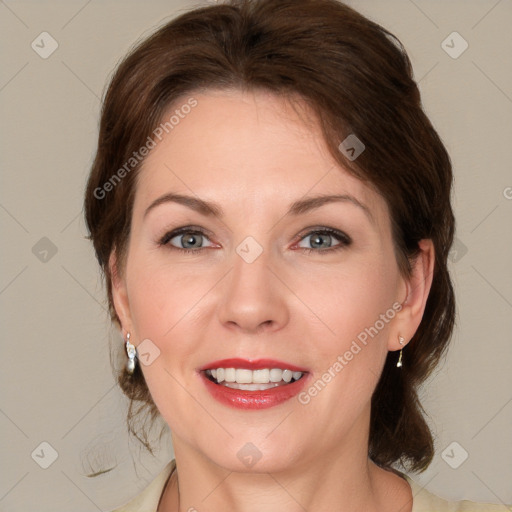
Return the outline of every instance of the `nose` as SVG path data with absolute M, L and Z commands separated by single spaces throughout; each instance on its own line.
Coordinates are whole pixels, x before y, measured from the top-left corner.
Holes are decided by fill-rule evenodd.
M 288 301 L 289 291 L 278 277 L 276 270 L 270 267 L 270 263 L 267 253 L 265 251 L 253 262 L 249 263 L 235 253 L 233 259 L 233 267 L 224 281 L 218 310 L 219 320 L 226 327 L 232 330 L 238 330 L 247 333 L 254 333 L 264 331 L 272 332 L 280 329 L 285 326 L 289 318 Z

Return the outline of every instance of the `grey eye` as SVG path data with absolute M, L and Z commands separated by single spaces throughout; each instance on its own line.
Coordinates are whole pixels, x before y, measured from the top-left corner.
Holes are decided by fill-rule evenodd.
M 333 246 L 338 244 L 333 244 L 333 239 L 335 238 L 333 235 L 325 233 L 313 233 L 303 238 L 299 244 L 299 247 L 305 247 L 304 245 L 300 245 L 305 242 L 310 244 L 308 248 L 318 249 L 329 248 Z
M 203 243 L 208 240 L 206 236 L 200 233 L 196 232 L 190 231 L 175 236 L 169 239 L 169 243 L 174 246 L 185 249 L 199 249 L 204 247 Z

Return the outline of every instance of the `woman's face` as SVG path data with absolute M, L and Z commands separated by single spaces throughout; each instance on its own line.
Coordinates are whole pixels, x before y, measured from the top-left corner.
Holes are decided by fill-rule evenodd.
M 408 328 L 399 311 L 408 291 L 395 260 L 388 207 L 382 197 L 334 163 L 311 114 L 304 110 L 301 117 L 278 97 L 262 92 L 215 91 L 193 95 L 197 103 L 152 150 L 139 172 L 126 265 L 114 286 L 114 301 L 124 329 L 138 347 L 142 370 L 155 403 L 171 429 L 175 450 L 193 452 L 223 467 L 241 472 L 257 459 L 257 470 L 271 471 L 306 463 L 316 457 L 366 452 L 371 398 L 389 350 L 400 348 L 396 337 Z M 254 360 L 273 359 L 280 368 L 294 367 L 304 370 L 302 378 L 268 393 L 236 391 L 208 381 L 203 369 L 216 367 L 219 360 L 233 358 L 247 360 L 232 365 L 247 370 Z M 239 378 L 269 379 L 273 363 L 264 363 L 258 374 L 239 372 Z M 187 200 L 157 200 L 169 194 L 187 196 Z M 326 201 L 310 201 L 324 196 L 340 196 Z

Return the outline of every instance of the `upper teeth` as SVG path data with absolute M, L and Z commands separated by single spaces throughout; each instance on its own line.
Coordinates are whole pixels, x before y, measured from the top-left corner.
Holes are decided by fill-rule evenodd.
M 206 370 L 206 373 L 216 379 L 219 384 L 224 381 L 229 382 L 235 382 L 241 384 L 246 384 L 255 383 L 266 384 L 270 382 L 275 383 L 282 381 L 289 383 L 292 379 L 297 380 L 303 375 L 303 372 L 293 372 L 287 369 L 282 370 L 278 368 L 253 370 L 233 368 L 218 368 L 216 369 Z

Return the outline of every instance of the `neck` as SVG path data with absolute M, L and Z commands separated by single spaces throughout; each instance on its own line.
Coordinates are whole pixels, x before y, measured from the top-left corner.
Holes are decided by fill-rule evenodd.
M 301 456 L 300 463 L 294 463 L 274 471 L 256 470 L 256 466 L 249 472 L 230 471 L 207 459 L 188 445 L 173 437 L 177 470 L 170 480 L 163 494 L 158 512 L 197 512 L 206 509 L 211 512 L 230 510 L 237 512 L 259 512 L 263 510 L 274 512 L 285 510 L 292 512 L 337 511 L 365 512 L 412 511 L 412 494 L 409 484 L 393 472 L 380 468 L 368 459 L 367 450 L 354 449 L 354 445 L 344 444 L 350 448 L 331 450 L 320 453 L 309 459 Z

